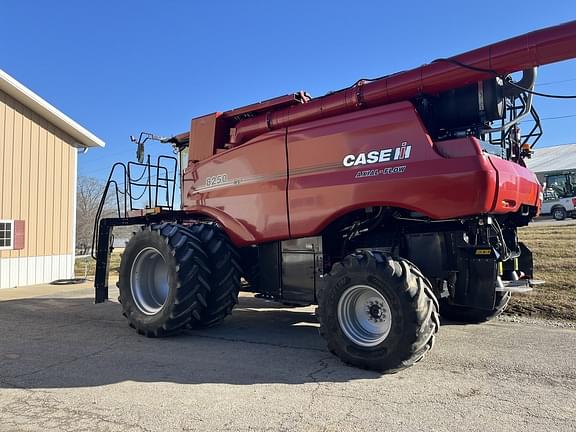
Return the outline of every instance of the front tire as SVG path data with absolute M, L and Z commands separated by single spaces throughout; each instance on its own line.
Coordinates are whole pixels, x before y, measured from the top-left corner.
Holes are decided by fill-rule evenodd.
M 177 224 L 165 223 L 146 227 L 143 231 L 136 233 L 128 243 L 122 257 L 120 267 L 119 288 L 123 314 L 128 320 L 129 324 L 141 334 L 150 337 L 160 337 L 172 334 L 187 326 L 191 321 L 198 321 L 207 304 L 206 299 L 210 290 L 209 283 L 210 272 L 207 262 L 207 257 L 203 250 L 199 239 L 194 236 L 185 228 Z
M 213 224 L 205 224 L 199 223 L 190 227 L 190 231 L 201 240 L 204 249 L 207 253 L 211 270 L 210 284 L 211 290 L 207 298 L 207 307 L 201 314 L 200 319 L 193 325 L 200 327 L 210 327 L 218 325 L 231 313 L 233 308 L 238 302 L 238 297 L 241 285 L 241 271 L 238 252 L 225 233 Z
M 320 332 L 327 342 L 329 350 L 345 362 L 354 366 L 386 373 L 393 373 L 411 366 L 418 361 L 432 348 L 435 335 L 439 329 L 438 304 L 429 282 L 414 265 L 403 259 L 394 259 L 377 250 L 362 250 L 349 255 L 340 263 L 335 264 L 332 270 L 325 278 L 318 295 L 318 316 L 320 323 Z

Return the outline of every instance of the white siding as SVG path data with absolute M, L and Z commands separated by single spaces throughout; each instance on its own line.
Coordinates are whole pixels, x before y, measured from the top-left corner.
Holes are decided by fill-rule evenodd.
M 6 258 L 0 259 L 0 288 L 13 288 L 13 287 L 48 283 L 58 279 L 66 279 L 74 276 L 72 255 L 57 255 L 53 256 L 26 257 Z
M 22 250 L 0 250 L 0 288 L 46 283 L 56 279 L 67 278 L 72 275 L 74 243 L 74 206 L 77 154 L 71 138 L 11 97 L 0 91 L 0 219 L 25 220 L 25 244 Z

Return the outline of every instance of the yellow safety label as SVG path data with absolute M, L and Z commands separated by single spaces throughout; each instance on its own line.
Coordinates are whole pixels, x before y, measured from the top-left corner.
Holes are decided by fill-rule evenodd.
M 490 255 L 492 251 L 491 249 L 478 249 L 475 251 L 475 255 Z

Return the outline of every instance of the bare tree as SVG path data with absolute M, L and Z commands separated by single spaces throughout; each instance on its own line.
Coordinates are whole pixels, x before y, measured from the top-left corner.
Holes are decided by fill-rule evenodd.
M 99 179 L 91 177 L 79 176 L 77 184 L 76 222 L 76 239 L 77 249 L 88 251 L 92 242 L 92 237 L 94 222 L 105 185 L 105 182 Z M 103 212 L 103 217 L 109 216 L 115 211 L 108 201 Z
M 95 220 L 106 184 L 103 180 L 91 177 L 79 176 L 77 184 L 76 225 L 76 247 L 80 255 L 89 253 L 91 248 L 94 225 Z M 100 218 L 113 217 L 118 217 L 124 214 L 123 191 L 120 191 L 118 197 L 114 188 L 109 189 Z M 140 229 L 138 226 L 130 226 L 124 227 L 118 226 L 113 228 L 113 234 L 116 247 L 123 247 L 126 241 L 131 237 L 132 233 Z

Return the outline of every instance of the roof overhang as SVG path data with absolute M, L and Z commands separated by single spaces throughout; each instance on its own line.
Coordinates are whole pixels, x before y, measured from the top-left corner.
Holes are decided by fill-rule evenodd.
M 4 92 L 40 116 L 53 125 L 67 134 L 76 141 L 71 144 L 77 147 L 81 148 L 94 147 L 104 147 L 106 143 L 73 120 L 16 80 L 0 69 L 0 90 Z
M 532 158 L 526 160 L 528 168 L 537 173 L 545 173 L 550 172 L 576 170 L 576 144 L 564 144 L 548 147 L 538 147 L 534 150 L 534 154 Z

